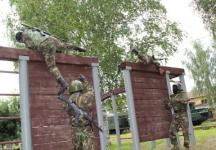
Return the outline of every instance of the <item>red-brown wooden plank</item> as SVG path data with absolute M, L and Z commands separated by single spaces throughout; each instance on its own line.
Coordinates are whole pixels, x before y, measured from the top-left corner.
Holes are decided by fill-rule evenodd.
M 165 79 L 163 78 L 164 79 L 152 78 L 140 78 L 135 76 L 134 78 L 133 74 L 132 72 L 132 77 L 133 87 L 137 89 L 137 88 L 144 89 L 154 89 L 152 88 L 159 89 L 163 89 L 167 90 L 167 84 Z
M 125 62 L 120 65 L 121 69 L 125 69 L 127 67 L 125 66 L 130 67 L 131 67 L 132 71 L 141 72 L 155 73 L 159 73 L 159 69 L 153 64 L 149 64 L 145 65 L 147 64 L 137 63 Z M 175 77 L 179 76 L 184 73 L 184 69 L 180 68 L 168 67 L 164 66 L 160 66 L 160 68 L 164 70 L 164 72 L 168 71 L 170 72 L 170 76 L 171 78 L 175 78 Z
M 21 143 L 21 140 L 16 140 L 12 141 L 4 141 L 0 142 L 0 145 L 13 144 L 17 144 Z
M 16 71 L 8 71 L 0 70 L 0 75 L 1 73 L 6 74 L 4 73 L 9 74 L 7 73 L 12 74 L 18 74 L 20 72 Z
M 20 120 L 20 117 L 18 116 L 10 116 L 6 117 L 0 117 L 0 120 Z
M 104 94 L 103 93 L 102 100 L 102 101 L 106 100 L 106 99 L 111 97 L 113 95 L 117 95 L 123 93 L 125 93 L 125 88 L 123 87 L 121 88 L 116 88 Z
M 40 52 L 36 52 L 32 50 L 24 49 L 20 49 L 5 47 L 1 47 L 0 45 L 0 59 L 3 60 L 17 60 L 20 55 L 27 56 L 29 56 L 31 61 L 44 61 L 44 59 L 41 54 Z M 97 63 L 98 62 L 97 58 L 91 57 L 86 57 L 74 56 L 70 56 L 63 54 L 56 54 L 56 62 L 58 63 L 69 64 L 73 64 L 85 66 L 85 65 L 90 66 L 92 62 L 93 63 Z
M 0 96 L 20 96 L 20 94 L 16 93 L 0 93 Z

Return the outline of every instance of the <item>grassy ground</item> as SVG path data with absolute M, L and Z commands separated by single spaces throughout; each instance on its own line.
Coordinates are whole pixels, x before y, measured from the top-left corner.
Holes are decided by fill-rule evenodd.
M 206 129 L 195 129 L 194 133 L 195 131 L 196 144 L 195 146 L 191 146 L 191 150 L 216 150 L 216 128 L 208 128 Z M 111 135 L 111 143 L 109 146 L 108 150 L 131 150 L 133 149 L 133 145 L 132 144 L 131 139 L 124 140 L 123 139 L 121 148 L 118 148 L 117 145 L 116 141 L 116 137 L 115 135 Z M 171 149 L 166 147 L 166 140 L 164 139 L 160 140 L 157 140 L 156 142 L 156 146 L 155 150 L 166 150 Z M 151 150 L 151 143 L 149 142 L 144 142 L 142 143 L 141 144 L 141 149 L 144 150 Z M 121 138 L 126 138 L 131 137 L 131 134 L 127 133 L 121 135 Z M 216 122 L 210 123 L 212 122 L 207 122 L 202 125 L 211 124 L 215 124 Z M 181 137 L 180 135 L 180 142 L 182 146 L 183 140 L 182 135 Z M 181 148 L 182 150 L 185 148 Z M 180 134 L 181 135 L 181 132 Z

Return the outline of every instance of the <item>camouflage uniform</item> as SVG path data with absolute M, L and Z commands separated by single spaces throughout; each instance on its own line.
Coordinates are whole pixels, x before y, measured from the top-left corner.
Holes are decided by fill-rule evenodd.
M 92 128 L 89 126 L 75 126 L 71 127 L 73 128 L 73 143 L 74 141 L 73 146 L 73 150 L 95 150 L 94 135 Z
M 155 64 L 161 75 L 162 74 L 164 73 L 164 70 L 160 68 L 160 63 L 156 60 L 155 60 L 154 56 L 145 55 L 141 55 L 136 49 L 132 49 L 132 53 L 133 53 L 138 57 L 139 61 L 143 63 L 144 64 Z
M 94 133 L 92 127 L 87 121 L 80 118 L 80 120 L 78 124 L 75 123 L 75 118 L 73 117 L 71 117 L 71 121 L 72 129 L 74 134 L 73 141 L 74 141 L 73 150 L 95 150 L 94 137 Z M 69 85 L 70 100 L 77 104 L 78 107 L 87 112 L 91 114 L 91 112 L 92 112 L 95 100 L 94 99 L 94 94 L 93 87 L 89 84 L 87 80 L 86 79 L 81 82 L 83 86 L 81 91 L 75 92 L 74 91 L 71 87 L 72 84 Z
M 169 131 L 169 136 L 171 140 L 171 142 L 177 150 L 178 145 L 177 141 L 176 134 L 179 130 L 181 127 L 182 129 L 182 130 L 184 138 L 184 146 L 186 149 L 189 148 L 189 132 L 188 127 L 189 129 L 189 124 L 187 114 L 187 100 L 186 93 L 184 92 L 179 92 L 179 93 L 171 95 L 171 100 L 170 98 L 169 106 L 173 108 L 174 112 L 171 123 Z
M 143 63 L 144 64 L 148 64 L 153 63 L 157 65 L 157 66 L 161 65 L 155 60 L 154 60 L 152 56 L 146 55 L 141 55 L 136 49 L 132 49 L 131 52 L 133 53 L 138 57 L 139 61 Z
M 24 44 L 25 44 L 27 48 L 37 51 L 41 51 L 45 59 L 45 61 L 49 69 L 49 70 L 54 76 L 57 80 L 62 77 L 60 72 L 55 63 L 55 54 L 58 49 L 63 47 L 63 44 L 57 39 L 53 37 L 46 34 L 42 35 L 41 32 L 37 31 L 29 30 L 24 30 L 26 31 L 22 32 L 22 40 Z
M 70 99 L 72 99 L 78 106 L 80 108 L 85 111 L 90 112 L 92 111 L 94 104 L 95 101 L 94 96 L 94 92 L 93 87 L 89 84 L 87 80 L 81 82 L 83 86 L 82 88 L 83 88 L 79 93 L 79 94 L 69 92 L 71 93 Z M 69 90 L 70 92 L 70 88 L 69 86 Z

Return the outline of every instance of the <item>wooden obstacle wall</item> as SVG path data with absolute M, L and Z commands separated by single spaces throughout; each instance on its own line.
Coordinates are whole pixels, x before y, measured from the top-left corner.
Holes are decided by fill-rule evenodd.
M 12 48 L 0 47 L 0 60 L 18 60 L 18 56 L 29 56 L 30 59 L 28 64 L 29 78 L 30 105 L 30 110 L 32 138 L 33 150 L 72 150 L 73 140 L 73 132 L 69 123 L 69 118 L 65 110 L 62 102 L 57 99 L 57 94 L 59 87 L 54 77 L 49 73 L 46 65 L 40 53 L 27 50 L 23 50 L 17 49 Z M 77 79 L 81 73 L 82 74 L 85 75 L 89 82 L 92 84 L 93 79 L 92 74 L 92 70 L 91 63 L 98 63 L 98 60 L 95 58 L 85 57 L 71 56 L 67 56 L 63 54 L 57 54 L 56 61 L 57 65 L 65 79 L 68 83 L 72 80 Z M 95 142 L 98 150 L 100 146 L 98 132 L 95 128 Z M 96 110 L 93 114 L 95 120 L 97 120 L 96 115 Z
M 131 76 L 131 80 L 133 92 L 135 108 L 135 112 L 136 116 L 139 135 L 140 141 L 152 141 L 158 139 L 164 138 L 168 138 L 168 132 L 171 120 L 171 111 L 166 109 L 164 100 L 169 97 L 168 92 L 165 74 L 161 75 L 157 67 L 153 64 L 149 65 L 145 65 L 141 63 L 132 63 L 126 62 L 121 65 L 122 69 L 124 69 L 127 67 L 132 67 L 130 72 Z M 170 71 L 171 75 L 171 78 L 185 71 L 183 69 L 164 67 L 160 67 L 166 71 Z

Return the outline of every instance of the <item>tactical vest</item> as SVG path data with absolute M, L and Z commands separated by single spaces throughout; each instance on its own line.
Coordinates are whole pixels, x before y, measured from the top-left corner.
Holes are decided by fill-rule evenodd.
M 187 104 L 179 102 L 177 102 L 177 99 L 186 99 L 185 95 L 184 94 L 186 93 L 177 93 L 179 94 L 175 94 L 171 95 L 171 105 L 175 113 L 182 112 L 186 112 L 187 108 Z
M 23 37 L 26 45 L 27 47 L 34 50 L 38 50 L 41 43 L 45 41 L 45 40 L 51 36 L 44 34 L 42 36 L 41 32 L 38 31 L 26 30 L 23 32 Z

